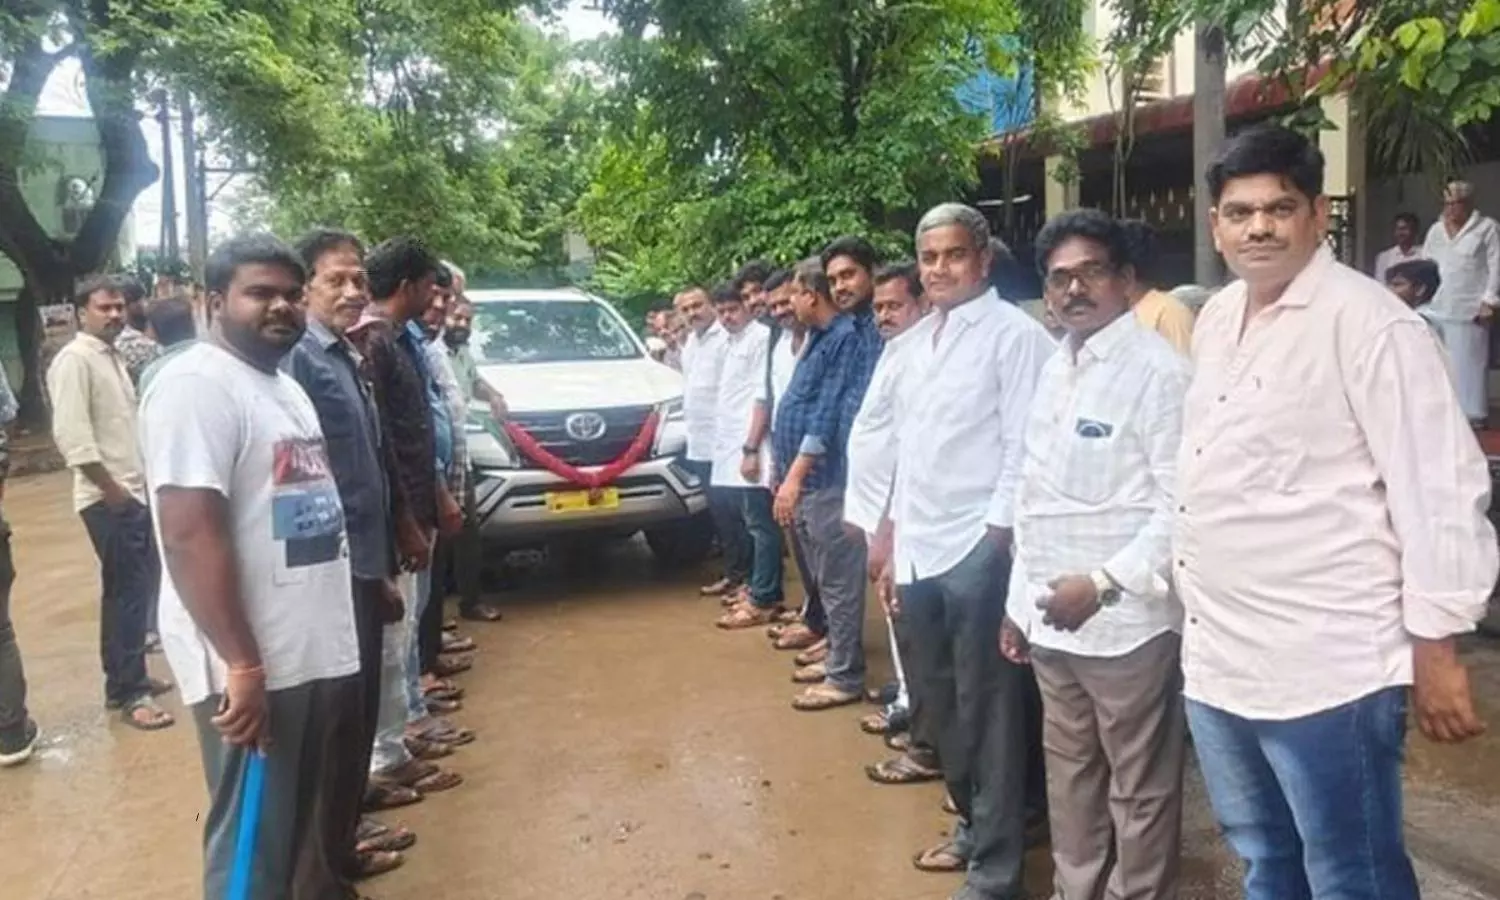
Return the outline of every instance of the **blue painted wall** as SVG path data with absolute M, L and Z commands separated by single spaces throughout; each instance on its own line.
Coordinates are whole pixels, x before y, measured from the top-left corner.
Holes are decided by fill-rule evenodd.
M 1034 85 L 1030 67 L 1024 64 L 1015 76 L 1004 76 L 984 71 L 958 88 L 955 94 L 965 110 L 990 117 L 992 133 L 1001 133 L 1025 127 L 1035 119 Z

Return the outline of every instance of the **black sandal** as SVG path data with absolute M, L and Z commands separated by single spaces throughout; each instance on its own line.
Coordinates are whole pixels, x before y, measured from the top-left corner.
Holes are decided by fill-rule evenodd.
M 121 718 L 124 723 L 138 730 L 145 731 L 156 731 L 170 727 L 176 722 L 172 715 L 161 708 L 148 693 L 125 703 L 121 709 Z M 140 710 L 145 710 L 153 714 L 153 718 L 147 722 L 143 722 L 137 719 L 134 714 Z

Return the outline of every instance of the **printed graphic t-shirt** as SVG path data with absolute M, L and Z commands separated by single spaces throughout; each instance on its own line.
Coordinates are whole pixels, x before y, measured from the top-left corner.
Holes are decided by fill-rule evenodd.
M 316 412 L 305 392 L 291 376 L 261 372 L 213 344 L 202 343 L 180 353 L 151 381 L 141 402 L 140 442 L 151 497 L 165 486 L 213 490 L 227 497 L 244 610 L 260 649 L 268 690 L 283 690 L 313 681 L 355 674 L 359 665 L 343 513 Z M 163 647 L 187 705 L 223 691 L 226 667 L 184 607 L 170 570 L 164 566 L 158 617 Z

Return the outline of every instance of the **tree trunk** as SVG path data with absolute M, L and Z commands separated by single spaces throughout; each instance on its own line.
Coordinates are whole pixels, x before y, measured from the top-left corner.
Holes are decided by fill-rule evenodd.
M 50 427 L 50 412 L 43 384 L 45 376 L 43 353 L 45 331 L 40 312 L 40 307 L 63 301 L 56 294 L 56 285 L 51 291 L 45 285 L 28 280 L 17 297 L 14 310 L 14 322 L 18 349 L 23 367 L 23 376 L 17 397 L 19 405 L 18 420 L 23 427 L 45 429 Z M 61 292 L 66 295 L 66 288 Z
M 1209 222 L 1213 199 L 1209 193 L 1206 177 L 1207 166 L 1219 155 L 1225 141 L 1226 62 L 1223 30 L 1214 23 L 1199 22 L 1195 29 L 1194 89 L 1193 104 L 1193 164 L 1195 171 L 1194 210 L 1195 236 L 1194 268 L 1196 284 L 1215 288 L 1224 280 L 1222 263 L 1214 244 Z

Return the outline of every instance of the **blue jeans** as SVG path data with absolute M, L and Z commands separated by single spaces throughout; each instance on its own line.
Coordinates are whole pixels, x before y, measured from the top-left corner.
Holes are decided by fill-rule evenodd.
M 425 720 L 429 715 L 421 688 L 422 671 L 418 630 L 422 617 L 429 604 L 433 571 L 429 568 L 414 574 L 414 595 L 406 611 L 405 623 L 407 628 L 407 658 L 404 672 L 407 709 L 407 725 Z
M 752 602 L 758 608 L 770 608 L 781 604 L 783 600 L 783 553 L 782 532 L 774 519 L 771 491 L 764 488 L 736 488 L 740 496 L 742 514 L 751 549 L 751 561 L 748 585 Z
M 1259 900 L 1418 900 L 1418 886 L 1403 840 L 1401 778 L 1408 697 L 1405 687 L 1392 687 L 1327 711 L 1287 721 L 1249 720 L 1191 700 L 1187 704 L 1188 719 L 1214 811 L 1229 844 L 1246 863 L 1245 899 Z

